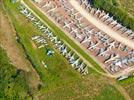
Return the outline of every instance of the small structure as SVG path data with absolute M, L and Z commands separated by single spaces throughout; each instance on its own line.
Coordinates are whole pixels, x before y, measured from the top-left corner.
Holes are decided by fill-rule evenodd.
M 54 53 L 54 51 L 50 50 L 52 49 L 46 48 L 46 53 L 48 56 L 52 56 Z

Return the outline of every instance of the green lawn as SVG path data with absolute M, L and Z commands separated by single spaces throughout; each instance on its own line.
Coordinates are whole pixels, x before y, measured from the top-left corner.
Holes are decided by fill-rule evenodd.
M 115 100 L 125 100 L 121 94 L 119 93 L 117 92 L 119 91 L 115 91 L 115 88 L 113 86 L 107 85 L 104 87 L 103 87 L 101 92 L 97 97 L 96 95 L 95 100 L 112 100 L 110 99 Z
M 134 17 L 134 8 L 133 10 L 134 6 L 134 1 L 132 0 L 118 0 L 119 4 L 119 6 L 125 10 L 129 13 L 129 15 Z

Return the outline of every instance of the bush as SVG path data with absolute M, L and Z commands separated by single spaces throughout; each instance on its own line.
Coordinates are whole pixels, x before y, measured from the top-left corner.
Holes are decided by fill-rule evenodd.
M 0 99 L 9 100 L 24 100 L 24 97 L 25 99 L 28 95 L 28 85 L 25 78 L 25 72 L 21 70 L 16 69 L 13 65 L 11 65 L 8 58 L 6 54 L 2 48 L 0 48 Z

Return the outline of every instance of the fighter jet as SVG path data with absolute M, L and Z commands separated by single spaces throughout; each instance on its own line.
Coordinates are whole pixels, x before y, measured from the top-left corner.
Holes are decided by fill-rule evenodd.
M 88 1 L 86 0 L 81 0 L 81 4 L 79 5 L 88 5 Z
M 69 23 L 65 22 L 64 23 L 63 29 L 64 28 L 68 27 L 66 28 L 70 29 L 70 24 L 71 26 L 72 22 Z
M 48 33 L 47 31 L 47 37 L 51 38 L 52 36 L 53 38 L 53 33 L 49 31 Z
M 91 36 L 87 36 L 89 35 L 85 36 L 84 39 L 79 43 L 83 44 L 84 43 L 92 41 L 91 40 Z
M 31 12 L 25 15 L 27 16 L 25 17 L 29 18 L 33 17 L 31 14 Z
M 39 25 L 38 28 L 40 30 L 47 28 L 43 25 Z
M 69 59 L 71 58 L 71 49 L 68 54 L 67 52 L 66 58 Z
M 112 50 L 110 49 L 115 48 L 115 41 L 111 42 L 109 45 L 109 49 Z
M 33 35 L 32 40 L 35 40 L 41 36 L 34 36 Z
M 92 49 L 100 49 L 96 46 L 100 44 L 99 43 L 97 40 L 96 43 L 91 42 L 91 43 L 90 47 L 86 48 L 89 50 Z
M 98 53 L 97 56 L 108 56 L 110 54 L 107 54 L 108 49 L 106 48 L 100 48 Z
M 117 20 L 115 20 L 110 23 L 112 25 L 116 25 L 117 24 Z
M 37 26 L 40 25 L 40 21 L 36 22 L 33 23 Z
M 114 53 L 110 55 L 109 58 L 104 61 L 106 63 L 114 60 L 120 57 L 118 54 L 117 54 Z
M 74 61 L 71 65 L 74 67 L 76 66 L 76 68 L 79 64 L 80 57 L 79 59 L 78 57 L 78 59 Z
M 78 18 L 76 18 L 77 22 L 81 23 L 81 21 L 83 18 L 83 16 L 82 16 Z
M 51 3 L 51 1 L 48 2 L 50 3 L 46 3 L 46 4 L 41 7 L 43 8 L 48 7 Z
M 62 51 L 65 47 L 64 43 L 58 47 L 58 50 Z
M 75 60 L 74 57 L 75 54 L 74 54 L 70 57 L 69 62 L 71 65 L 74 61 Z
M 72 27 L 71 28 L 72 31 L 69 33 L 78 33 L 78 29 L 76 27 L 76 29 Z
M 94 14 L 95 15 L 100 14 L 98 13 L 102 13 L 101 12 L 98 8 Z
M 62 54 L 65 55 L 67 54 L 67 47 L 64 47 L 66 48 L 62 50 Z
M 43 29 L 43 33 L 47 33 L 51 31 L 48 29 L 48 27 L 45 29 Z
M 47 11 L 47 13 L 54 11 L 55 11 L 56 7 L 54 8 L 53 8 Z
M 28 11 L 25 7 L 23 11 L 22 9 L 20 12 L 25 15 L 28 14 Z
M 109 13 L 108 13 L 101 18 L 99 19 L 108 19 L 109 17 Z

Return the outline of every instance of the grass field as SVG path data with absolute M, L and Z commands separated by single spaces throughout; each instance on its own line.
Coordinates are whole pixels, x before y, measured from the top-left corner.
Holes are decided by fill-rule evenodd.
M 134 1 L 132 0 L 118 0 L 119 2 L 119 6 L 128 12 L 130 16 L 134 17 L 134 8 L 133 10 L 134 6 Z
M 31 37 L 34 35 L 39 35 L 42 33 L 36 29 L 37 28 L 33 26 L 31 22 L 29 22 L 22 14 L 21 15 L 17 9 L 18 4 L 13 4 L 8 1 L 10 0 L 4 0 L 4 4 L 7 12 L 20 38 L 20 42 L 23 44 L 25 51 L 29 56 L 31 60 L 34 65 L 34 67 L 38 73 L 42 81 L 42 87 L 40 91 L 36 94 L 41 99 L 54 100 L 52 99 L 59 100 L 66 100 L 71 99 L 84 100 L 82 99 L 87 100 L 91 99 L 98 100 L 98 98 L 114 100 L 124 100 L 124 98 L 118 90 L 112 85 L 109 85 L 112 83 L 111 79 L 105 77 L 97 73 L 91 69 L 89 69 L 89 75 L 85 76 L 80 76 L 80 74 L 71 68 L 66 59 L 61 55 L 60 54 L 48 40 L 49 46 L 48 44 L 48 48 L 50 48 L 55 51 L 54 55 L 51 57 L 47 56 L 45 52 L 45 48 L 41 49 L 34 48 L 31 42 Z M 46 68 L 42 66 L 41 61 L 43 60 L 47 63 L 48 67 L 46 70 Z M 108 93 L 105 92 L 108 91 Z

